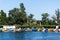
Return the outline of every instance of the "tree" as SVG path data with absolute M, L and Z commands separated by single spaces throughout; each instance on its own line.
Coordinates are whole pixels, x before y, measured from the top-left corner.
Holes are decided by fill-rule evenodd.
M 35 15 L 31 14 L 30 14 L 27 19 L 30 24 L 33 20 L 33 16 Z
M 16 22 L 19 11 L 19 9 L 17 8 L 13 8 L 15 9 L 9 10 L 9 14 L 8 21 L 9 19 L 9 24 L 15 24 Z
M 20 3 L 20 12 L 22 13 L 26 13 L 25 10 L 25 8 L 23 3 Z
M 6 14 L 2 9 L 0 12 L 0 24 L 6 24 Z
M 60 19 L 60 12 L 58 8 L 56 11 L 55 9 L 55 15 L 57 16 L 52 16 L 53 21 L 57 24 L 59 24 L 60 22 L 59 23 Z
M 60 16 L 60 12 L 58 8 L 55 12 L 56 16 L 57 23 L 59 24 L 60 18 L 59 20 Z
M 12 23 L 13 24 L 22 24 L 26 23 L 27 18 L 24 5 L 22 2 L 20 5 L 20 8 L 15 8 L 9 11 L 9 19 Z
M 42 16 L 42 23 L 45 24 L 48 22 L 48 18 L 49 14 L 47 13 L 43 13 Z
M 27 15 L 25 11 L 25 8 L 23 3 L 20 3 L 20 10 L 23 23 L 27 23 Z

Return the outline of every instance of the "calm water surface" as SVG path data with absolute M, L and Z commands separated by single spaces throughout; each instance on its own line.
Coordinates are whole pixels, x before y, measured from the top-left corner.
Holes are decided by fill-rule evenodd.
M 60 40 L 60 32 L 57 33 L 53 32 L 0 32 L 0 40 Z

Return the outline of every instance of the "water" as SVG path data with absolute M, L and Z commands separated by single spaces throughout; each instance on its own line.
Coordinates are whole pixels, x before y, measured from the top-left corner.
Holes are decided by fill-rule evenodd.
M 0 32 L 0 40 L 60 40 L 60 32 L 56 33 L 57 32 Z

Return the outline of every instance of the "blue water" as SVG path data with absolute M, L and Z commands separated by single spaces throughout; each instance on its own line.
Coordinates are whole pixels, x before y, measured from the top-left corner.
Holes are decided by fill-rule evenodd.
M 0 32 L 0 40 L 60 40 L 60 32 L 56 33 L 57 32 Z

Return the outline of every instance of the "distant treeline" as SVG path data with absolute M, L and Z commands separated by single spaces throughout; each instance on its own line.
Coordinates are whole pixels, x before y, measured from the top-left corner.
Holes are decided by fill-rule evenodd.
M 46 13 L 42 13 L 41 16 L 42 16 L 42 20 L 39 20 L 33 19 L 34 15 L 33 14 L 27 15 L 29 13 L 26 13 L 25 8 L 23 3 L 20 3 L 20 8 L 14 8 L 10 10 L 9 9 L 8 16 L 9 17 L 7 17 L 5 12 L 2 10 L 0 12 L 0 25 L 28 25 L 32 26 L 36 25 L 34 26 L 39 25 L 37 26 L 46 25 L 60 25 L 60 12 L 58 8 L 55 12 L 55 16 L 52 16 L 50 20 L 49 15 L 46 11 Z M 38 15 L 37 14 L 37 16 L 38 16 Z

